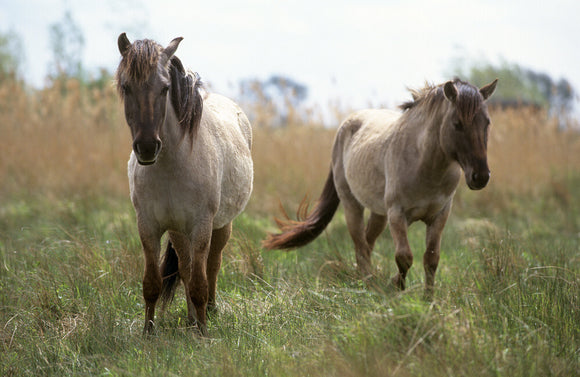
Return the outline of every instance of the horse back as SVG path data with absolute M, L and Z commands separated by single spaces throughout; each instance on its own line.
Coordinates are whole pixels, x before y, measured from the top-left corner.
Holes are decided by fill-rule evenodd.
M 386 214 L 384 198 L 386 180 L 385 171 L 385 151 L 396 126 L 396 120 L 400 117 L 400 113 L 388 110 L 381 110 L 369 109 L 356 112 L 347 117 L 340 126 L 335 142 L 333 154 L 333 167 L 338 192 L 342 200 L 351 195 L 355 197 L 359 203 L 374 212 L 380 214 Z

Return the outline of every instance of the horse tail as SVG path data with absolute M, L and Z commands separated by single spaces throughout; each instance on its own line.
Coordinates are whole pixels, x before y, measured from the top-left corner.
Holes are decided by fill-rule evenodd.
M 173 247 L 171 241 L 168 240 L 166 249 L 161 266 L 162 282 L 162 286 L 160 295 L 162 306 L 163 308 L 172 301 L 179 281 L 178 258 L 176 251 Z
M 269 234 L 266 239 L 262 242 L 262 246 L 269 250 L 276 249 L 292 249 L 301 247 L 309 243 L 319 236 L 331 221 L 337 209 L 340 202 L 334 182 L 333 173 L 331 169 L 319 199 L 313 211 L 308 216 L 308 203 L 306 198 L 300 203 L 297 213 L 298 221 L 292 221 L 282 207 L 282 209 L 285 220 L 274 219 L 282 232 L 277 234 Z

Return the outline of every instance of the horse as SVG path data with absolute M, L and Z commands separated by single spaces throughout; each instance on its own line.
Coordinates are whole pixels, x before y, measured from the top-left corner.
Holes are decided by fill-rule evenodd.
M 487 161 L 487 144 L 490 121 L 486 101 L 496 89 L 497 79 L 479 89 L 471 84 L 457 79 L 438 85 L 426 84 L 424 88 L 411 91 L 413 99 L 400 105 L 402 112 L 384 109 L 369 109 L 356 112 L 348 116 L 339 127 L 333 144 L 331 168 L 322 192 L 313 210 L 308 214 L 308 203 L 304 200 L 297 212 L 298 221 L 292 221 L 283 209 L 285 219 L 275 219 L 281 232 L 276 234 L 270 233 L 262 243 L 266 249 L 292 249 L 304 246 L 318 237 L 330 222 L 340 203 L 343 204 L 348 231 L 354 243 L 357 267 L 364 278 L 371 275 L 371 254 L 378 237 L 388 225 L 395 245 L 395 260 L 399 272 L 390 280 L 395 287 L 404 290 L 407 273 L 413 262 L 413 256 L 408 240 L 407 231 L 412 222 L 421 221 L 426 224 L 426 250 L 423 257 L 425 276 L 425 292 L 429 296 L 433 293 L 434 280 L 440 257 L 440 244 L 443 230 L 451 210 L 453 198 L 463 171 L 467 185 L 471 190 L 480 190 L 486 186 L 491 176 Z M 364 218 L 365 208 L 371 211 L 366 226 Z
M 223 250 L 231 235 L 233 219 L 243 211 L 251 195 L 253 183 L 252 132 L 249 120 L 237 104 L 223 96 L 206 92 L 198 74 L 184 69 L 180 60 L 174 54 L 183 38 L 175 38 L 165 48 L 148 38 L 131 43 L 123 32 L 117 39 L 121 60 L 116 73 L 117 88 L 124 106 L 125 117 L 132 136 L 132 150 L 128 164 L 128 174 L 131 200 L 136 212 L 137 225 L 145 260 L 143 283 L 143 295 L 145 303 L 145 334 L 153 332 L 156 303 L 161 296 L 163 306 L 173 299 L 176 287 L 181 279 L 185 288 L 189 321 L 201 335 L 207 335 L 206 312 L 215 308 L 217 277 L 221 264 Z M 160 262 L 161 238 L 167 232 L 169 237 L 165 254 Z

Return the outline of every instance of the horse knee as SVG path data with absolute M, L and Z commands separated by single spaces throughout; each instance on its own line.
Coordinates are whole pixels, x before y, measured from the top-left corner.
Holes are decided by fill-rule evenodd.
M 399 271 L 403 277 L 404 278 L 405 277 L 408 270 L 409 270 L 413 263 L 413 256 L 410 250 L 404 250 L 400 251 L 397 251 L 395 255 L 395 260 L 398 267 Z
M 437 252 L 434 250 L 427 250 L 424 255 L 423 258 L 423 262 L 426 273 L 427 272 L 434 274 L 438 266 L 440 256 L 439 252 Z
M 162 280 L 160 276 L 152 276 L 146 274 L 143 280 L 143 296 L 146 302 L 150 302 L 154 303 L 157 302 L 161 292 Z
M 191 279 L 189 290 L 190 295 L 192 302 L 196 308 L 207 305 L 208 300 L 209 292 L 208 286 L 208 282 L 207 278 L 202 278 L 201 276 L 197 276 L 193 275 Z

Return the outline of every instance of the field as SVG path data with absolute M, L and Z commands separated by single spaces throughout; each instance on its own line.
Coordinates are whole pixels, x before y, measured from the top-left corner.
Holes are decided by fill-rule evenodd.
M 387 231 L 379 240 L 372 258 L 377 277 L 368 284 L 360 281 L 354 266 L 354 254 L 341 209 L 323 235 L 309 246 L 293 252 L 263 251 L 259 242 L 273 228 L 280 201 L 292 213 L 305 194 L 315 200 L 327 175 L 334 130 L 314 125 L 254 129 L 255 191 L 246 211 L 234 222 L 234 234 L 227 248 L 218 283 L 218 311 L 209 318 L 209 338 L 200 339 L 183 323 L 187 313 L 182 289 L 171 306 L 157 317 L 158 332 L 149 338 L 141 335 L 144 311 L 141 287 L 143 260 L 125 174 L 131 138 L 113 88 L 88 90 L 71 80 L 61 86 L 29 94 L 19 84 L 2 83 L 0 93 L 0 376 L 56 375 L 154 376 L 574 376 L 580 368 L 580 135 L 570 131 L 559 131 L 545 113 L 528 110 L 493 110 L 488 160 L 493 174 L 489 186 L 481 192 L 470 192 L 461 181 L 451 217 L 444 233 L 434 301 L 424 301 L 422 258 L 425 233 L 423 224 L 413 224 L 409 233 L 416 261 L 408 277 L 408 289 L 401 293 L 389 288 L 388 280 L 395 271 L 392 240 Z

